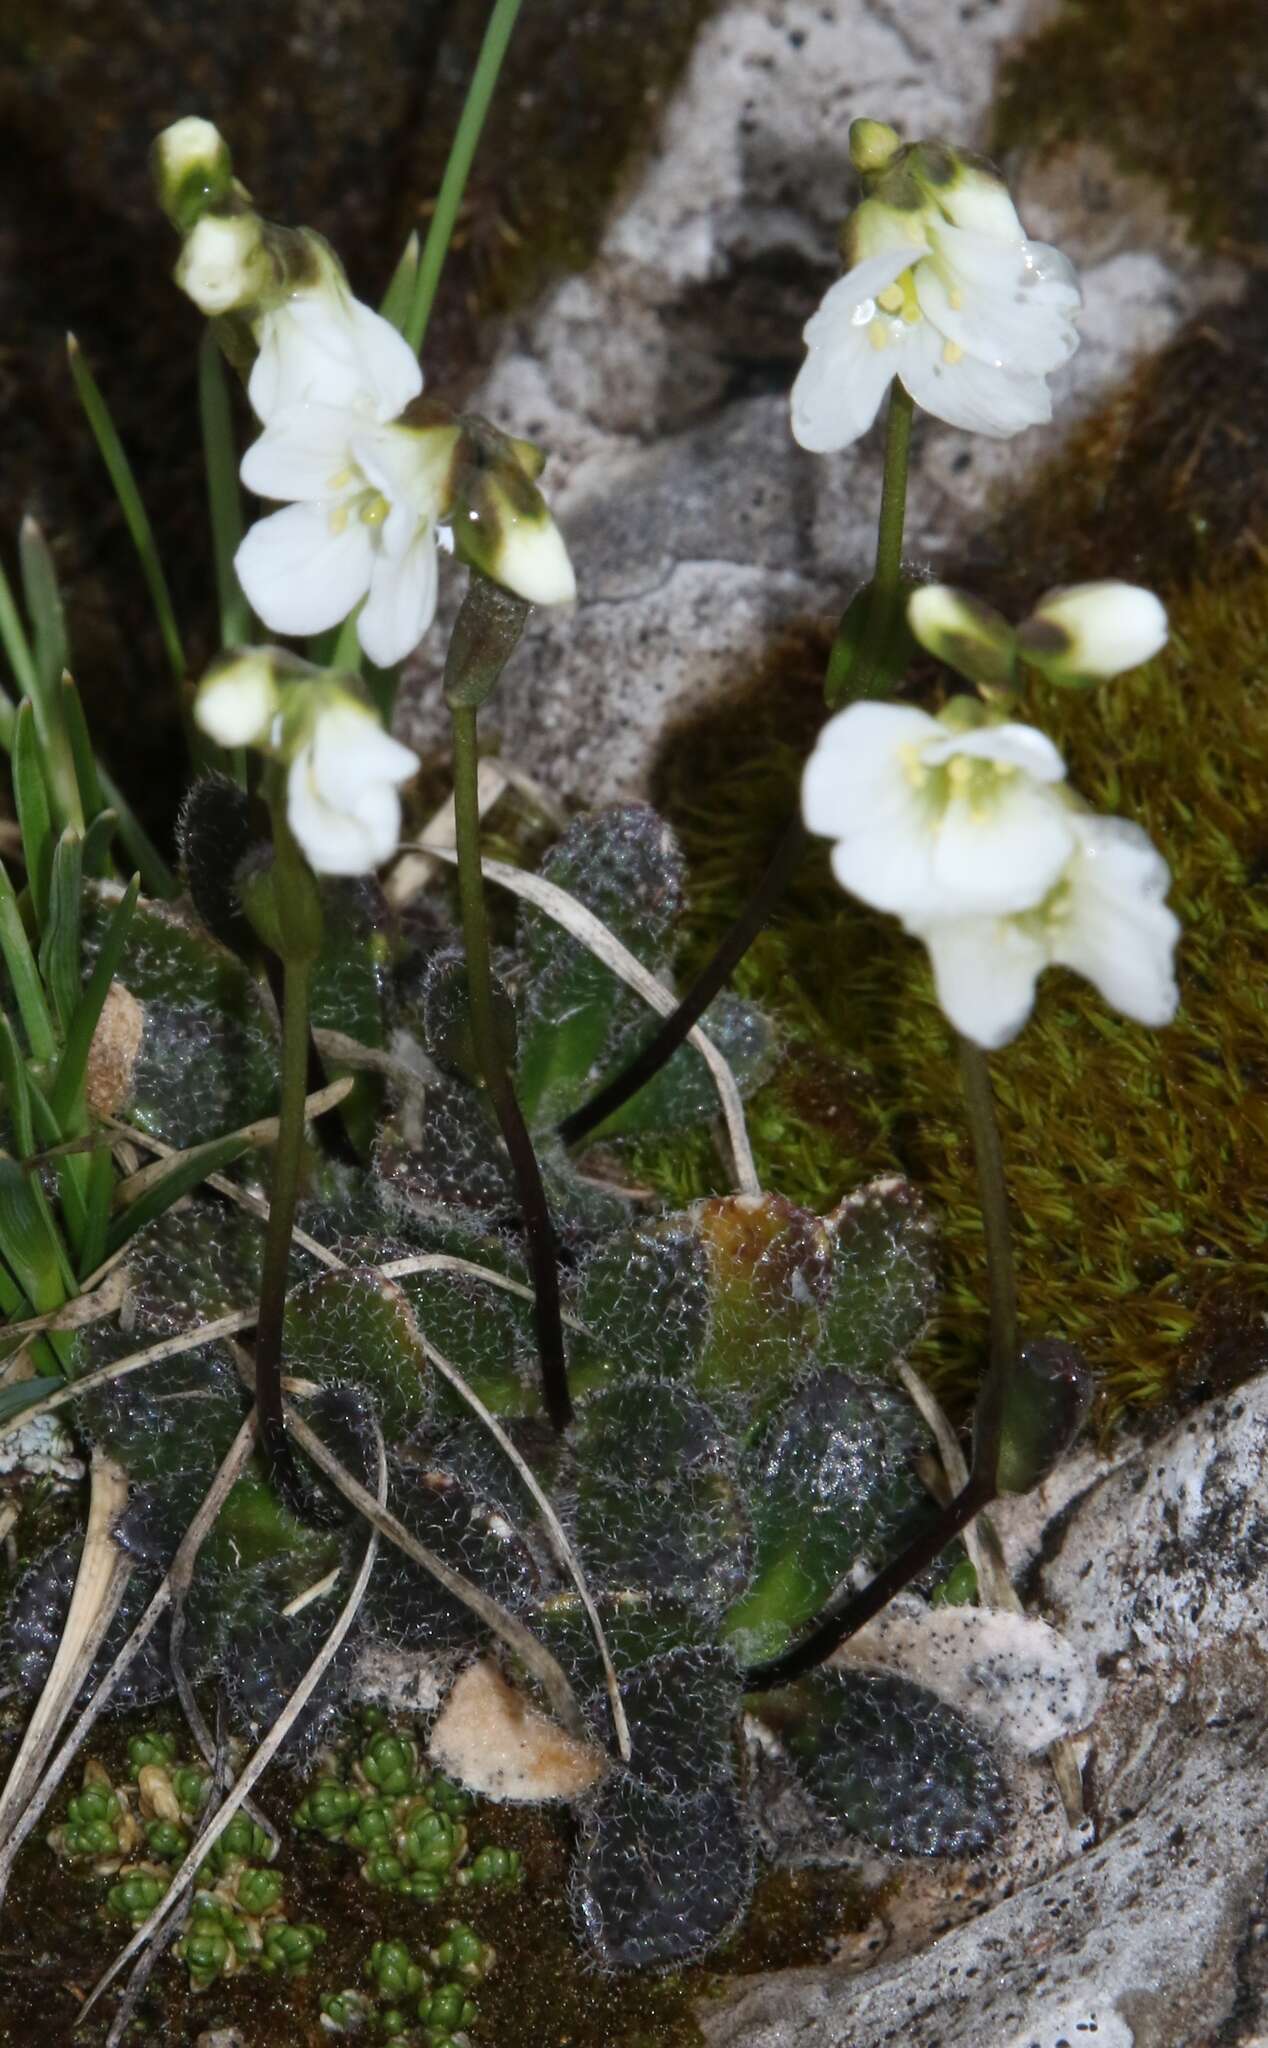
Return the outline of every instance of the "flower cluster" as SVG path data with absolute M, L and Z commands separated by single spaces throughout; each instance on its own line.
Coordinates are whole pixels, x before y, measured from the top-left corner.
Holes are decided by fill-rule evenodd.
M 809 354 L 793 388 L 792 430 L 800 445 L 817 453 L 840 449 L 867 431 L 895 375 L 920 407 L 952 425 L 1004 439 L 1052 417 L 1046 376 L 1066 362 L 1078 345 L 1074 319 L 1082 300 L 1072 266 L 1056 247 L 1028 241 L 1006 186 L 990 163 L 934 140 L 903 146 L 893 129 L 873 121 L 856 121 L 851 128 L 851 154 L 866 194 L 841 231 L 847 272 L 829 291 L 804 331 Z
M 201 729 L 226 749 L 252 745 L 286 766 L 287 822 L 315 872 L 350 876 L 371 871 L 394 852 L 400 838 L 400 787 L 418 771 L 419 757 L 384 731 L 375 713 L 354 694 L 350 679 L 333 678 L 277 648 L 233 652 L 208 670 L 195 700 L 195 717 Z
M 937 717 L 907 705 L 858 702 L 827 722 L 805 771 L 801 801 L 808 828 L 833 840 L 832 867 L 841 885 L 868 904 L 896 915 L 929 949 L 940 1004 L 958 1030 L 985 1047 L 998 1047 L 1016 1035 L 1031 1010 L 1038 974 L 1051 963 L 1085 974 L 1117 1010 L 1150 1026 L 1170 1022 L 1178 1001 L 1172 962 L 1179 926 L 1164 900 L 1170 872 L 1142 830 L 1124 819 L 1094 816 L 1065 785 L 1065 764 L 1049 738 L 975 697 L 960 696 Z M 1010 679 L 1018 647 L 1028 660 L 1045 660 L 1072 680 L 1114 674 L 1151 656 L 1165 637 L 1165 618 L 1155 598 L 1128 586 L 1104 584 L 1050 594 L 1016 633 L 986 608 L 938 585 L 916 592 L 908 610 L 913 629 L 933 650 L 976 679 Z
M 361 650 L 377 666 L 390 669 L 413 651 L 435 617 L 440 546 L 531 603 L 556 604 L 576 595 L 567 549 L 536 484 L 544 459 L 538 449 L 422 396 L 423 375 L 415 353 L 391 322 L 354 298 L 334 251 L 314 232 L 264 221 L 233 174 L 227 144 L 210 122 L 187 116 L 160 134 L 153 154 L 161 202 L 183 239 L 175 280 L 211 319 L 226 351 L 246 376 L 247 395 L 263 429 L 241 462 L 242 482 L 282 507 L 253 523 L 234 556 L 238 579 L 253 610 L 272 633 L 316 635 L 354 615 Z M 224 746 L 256 746 L 286 765 L 290 828 L 317 872 L 362 873 L 392 852 L 399 835 L 399 785 L 417 769 L 417 757 L 388 737 L 356 695 L 328 680 L 314 692 L 315 670 L 272 651 L 233 657 L 206 677 L 195 705 L 199 726 Z

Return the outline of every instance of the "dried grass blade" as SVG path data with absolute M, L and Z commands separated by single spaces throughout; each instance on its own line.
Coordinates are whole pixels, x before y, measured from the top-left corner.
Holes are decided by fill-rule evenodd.
M 215 1172 L 206 1177 L 206 1186 L 268 1223 L 269 1207 L 264 1197 Z M 131 1143 L 155 1153 L 158 1158 L 165 1160 L 175 1156 L 176 1149 L 125 1121 L 114 1118 L 105 1118 L 105 1125 Z M 324 1245 L 296 1226 L 291 1233 L 293 1243 L 332 1269 L 342 1269 L 343 1262 Z M 116 1256 L 123 1256 L 124 1247 Z
M 267 1768 L 322 1679 L 356 1619 L 379 1547 L 379 1531 L 372 1527 L 352 1588 L 326 1641 L 289 1700 L 179 1867 L 163 1898 L 93 1988 L 80 2013 L 79 2025 L 86 2019 L 93 2006 L 134 1955 L 144 1948 L 174 1910 L 206 1857 Z M 377 1497 L 366 1492 L 366 1499 L 381 1513 L 387 1490 L 386 1452 L 380 1434 L 377 1449 Z
M 628 1763 L 631 1755 L 631 1739 L 617 1676 L 602 1623 L 580 1563 L 555 1510 L 526 1461 L 499 1422 L 460 1373 L 420 1332 L 420 1340 L 429 1360 L 477 1416 L 499 1446 L 537 1506 L 558 1559 L 572 1581 L 584 1608 L 602 1664 L 611 1715 L 619 1756 Z
M 5 1843 L 29 1799 L 114 1614 L 133 1567 L 132 1562 L 112 1541 L 110 1527 L 127 1500 L 127 1476 L 119 1465 L 97 1450 L 92 1457 L 90 1506 L 86 1533 L 70 1607 L 56 1656 L 0 1797 L 0 1841 Z
M 563 1725 L 580 1739 L 590 1738 L 573 1691 L 560 1664 L 526 1627 L 484 1591 L 453 1570 L 421 1543 L 345 1469 L 289 1401 L 285 1407 L 286 1424 L 298 1445 L 336 1487 L 390 1541 L 472 1611 L 511 1648 L 540 1683 Z
M 257 1307 L 233 1312 L 210 1323 L 159 1341 L 83 1376 L 33 1404 L 0 1424 L 0 1441 L 40 1415 L 56 1410 L 87 1392 L 140 1369 L 252 1327 L 256 1321 Z
M 486 878 L 537 907 L 586 947 L 662 1016 L 672 1014 L 678 1000 L 615 936 L 606 925 L 572 896 L 548 881 L 495 860 L 486 859 L 480 864 Z M 740 1093 L 729 1064 L 699 1024 L 688 1035 L 688 1040 L 709 1066 L 725 1119 L 738 1192 L 755 1195 L 762 1193 L 753 1160 Z M 439 846 L 426 849 L 447 864 L 456 864 L 456 855 Z
M 127 1670 L 139 1654 L 171 1602 L 178 1584 L 188 1585 L 197 1555 L 223 1504 L 249 1458 L 254 1443 L 255 1421 L 253 1413 L 243 1424 L 185 1534 L 164 1577 L 132 1631 L 42 1778 L 0 1849 L 0 1902 L 3 1898 L 19 1850 L 39 1820 Z

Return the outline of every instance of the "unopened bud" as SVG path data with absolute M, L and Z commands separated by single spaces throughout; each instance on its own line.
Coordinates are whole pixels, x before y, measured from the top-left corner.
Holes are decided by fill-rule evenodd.
M 1158 598 L 1148 590 L 1112 579 L 1059 588 L 1047 593 L 1017 631 L 1017 645 L 1024 660 L 1041 670 L 1049 681 L 1075 688 L 1113 677 L 1152 658 L 1165 644 L 1168 632 L 1166 612 Z
M 913 591 L 906 613 L 912 632 L 923 648 L 968 679 L 993 689 L 1008 688 L 1014 682 L 1016 663 L 1016 635 L 1002 615 L 972 595 L 941 584 L 927 584 Z
M 274 270 L 265 247 L 261 222 L 256 214 L 245 212 L 204 212 L 188 234 L 174 273 L 175 280 L 203 313 L 212 317 L 254 305 L 271 284 Z
M 268 649 L 247 649 L 232 653 L 210 668 L 200 684 L 193 707 L 196 725 L 222 747 L 231 748 L 260 744 L 268 735 L 280 701 L 273 651 Z
M 225 205 L 235 191 L 229 148 L 214 124 L 200 117 L 188 116 L 173 123 L 158 136 L 152 147 L 152 164 L 160 204 L 175 227 L 186 236 L 208 209 Z
M 900 137 L 894 128 L 885 123 L 867 118 L 860 118 L 852 122 L 849 131 L 849 148 L 851 161 L 855 169 L 862 175 L 875 175 L 887 169 L 903 147 Z

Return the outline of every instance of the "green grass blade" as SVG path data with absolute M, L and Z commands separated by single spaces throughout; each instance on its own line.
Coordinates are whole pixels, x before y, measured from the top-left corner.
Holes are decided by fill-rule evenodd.
M 131 467 L 105 401 L 73 335 L 67 335 L 67 353 L 72 378 L 113 485 L 147 585 L 174 680 L 182 684 L 187 673 L 184 652 L 150 520 L 146 512 Z
M 47 924 L 54 849 L 52 822 L 33 705 L 28 701 L 20 705 L 15 722 L 12 755 L 12 771 L 15 805 L 22 838 L 23 857 L 38 929 L 43 932 Z
M 51 1063 L 56 1056 L 57 1044 L 42 985 L 10 878 L 4 866 L 0 861 L 0 950 L 9 974 L 22 1023 L 32 1055 L 41 1064 Z
M 102 791 L 108 805 L 117 816 L 119 837 L 141 876 L 147 895 L 167 900 L 175 898 L 179 892 L 179 883 L 143 828 L 113 779 L 105 769 L 98 767 Z
M 48 915 L 40 946 L 39 963 L 41 974 L 63 1036 L 67 1033 L 79 1001 L 81 986 L 82 837 L 69 826 L 58 841 L 53 858 Z
M 213 1173 L 221 1172 L 250 1148 L 250 1139 L 240 1132 L 199 1146 L 172 1159 L 168 1170 L 154 1180 L 142 1194 L 116 1217 L 107 1237 L 107 1256 L 112 1255 L 138 1231 L 154 1220 Z
M 64 612 L 52 553 L 42 529 L 32 515 L 28 514 L 22 520 L 19 539 L 20 561 L 27 613 L 32 623 L 34 661 L 41 691 L 46 702 L 50 700 L 68 663 L 69 653 Z
M 110 919 L 91 973 L 84 986 L 67 1029 L 64 1049 L 50 1096 L 50 1106 L 61 1131 L 66 1131 L 80 1103 L 92 1038 L 122 954 L 139 892 L 140 879 L 134 874 Z
M 86 1209 L 84 1233 L 78 1249 L 79 1276 L 81 1280 L 94 1271 L 106 1257 L 111 1204 L 115 1185 L 114 1165 L 110 1150 L 104 1149 L 91 1154 L 87 1162 Z
M 417 232 L 411 230 L 379 308 L 380 315 L 403 333 L 415 292 L 420 256 L 420 246 Z
M 20 1165 L 8 1156 L 0 1155 L 0 1251 L 35 1313 L 44 1314 L 61 1306 L 75 1283 L 39 1183 L 25 1173 Z
M 0 1388 L 0 1423 L 7 1423 L 51 1394 L 58 1391 L 67 1383 L 64 1375 L 58 1374 L 24 1379 Z
M 243 535 L 244 524 L 232 414 L 222 355 L 210 325 L 204 331 L 199 358 L 199 400 L 220 621 L 221 644 L 224 648 L 244 644 L 252 637 L 251 614 L 232 562 Z
M 34 657 L 7 577 L 0 567 L 0 642 L 3 646 L 20 693 L 33 700 L 38 692 L 38 679 Z M 11 746 L 15 707 L 7 692 L 0 692 L 0 740 L 8 750 Z
M 119 821 L 114 809 L 106 808 L 98 813 L 84 835 L 83 862 L 85 874 L 96 879 L 107 878 L 112 872 L 111 849 Z
M 452 145 L 419 264 L 410 311 L 403 329 L 405 338 L 416 352 L 421 348 L 463 193 L 504 57 L 522 0 L 495 0 Z
M 19 1160 L 28 1160 L 35 1154 L 36 1148 L 32 1102 L 23 1056 L 8 1015 L 0 1010 L 0 1080 L 12 1130 L 12 1136 Z
M 98 770 L 78 689 L 71 675 L 64 670 L 59 679 L 57 692 L 62 725 L 67 737 L 86 824 L 91 824 L 104 807 Z

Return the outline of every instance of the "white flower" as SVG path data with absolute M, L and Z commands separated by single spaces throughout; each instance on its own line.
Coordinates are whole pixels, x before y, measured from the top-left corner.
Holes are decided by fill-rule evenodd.
M 196 724 L 222 747 L 233 748 L 257 744 L 267 736 L 279 699 L 272 656 L 265 650 L 247 650 L 210 670 L 201 683 L 193 705 Z
M 169 188 L 177 188 L 190 176 L 224 178 L 228 172 L 228 149 L 224 139 L 214 124 L 202 117 L 186 116 L 169 125 L 157 138 L 154 145 L 154 163 L 161 180 Z
M 1071 814 L 1055 793 L 1066 772 L 1059 753 L 1046 737 L 1028 725 L 1011 722 L 962 726 L 911 707 L 866 701 L 854 704 L 826 723 L 805 769 L 802 788 L 803 816 L 811 831 L 836 840 L 830 861 L 839 883 L 867 903 L 923 926 L 937 919 L 1028 910 L 1044 897 L 1069 861 L 1075 843 Z
M 349 697 L 330 700 L 314 714 L 309 735 L 292 757 L 287 777 L 287 815 L 290 829 L 316 873 L 351 875 L 372 871 L 395 850 L 400 834 L 400 801 L 397 788 L 418 770 L 418 756 L 385 733 L 372 712 Z
M 1169 883 L 1168 866 L 1141 829 L 1126 820 L 1070 811 L 1075 851 L 1056 885 L 1037 907 L 1011 916 L 955 918 L 907 927 L 928 946 L 940 1005 L 957 1030 L 990 1050 L 1014 1038 L 1031 1011 L 1037 977 L 1048 964 L 1066 965 L 1085 976 L 1117 1011 L 1154 1028 L 1170 1022 L 1179 1003 L 1172 958 L 1181 927 L 1164 900 Z
M 387 668 L 405 657 L 417 645 L 434 615 L 437 590 L 436 526 L 447 504 L 458 428 L 381 425 L 350 409 L 313 403 L 283 408 L 245 455 L 241 472 L 244 483 L 262 496 L 291 503 L 251 527 L 236 553 L 235 569 L 250 604 L 269 629 L 286 634 L 316 634 L 338 623 L 365 599 L 356 624 L 361 646 L 373 662 Z
M 855 441 L 870 426 L 895 375 L 920 406 L 952 425 L 1002 438 L 1052 417 L 1046 376 L 1066 362 L 1078 344 L 1073 320 L 1081 298 L 1072 265 L 1054 246 L 1028 242 L 1006 187 L 988 168 L 973 166 L 939 143 L 900 149 L 877 176 L 846 230 L 852 267 L 829 291 L 804 331 L 809 354 L 792 390 L 793 436 L 808 450 L 827 453 Z
M 255 413 L 266 426 L 291 405 L 311 403 L 355 409 L 381 423 L 394 419 L 423 388 L 423 375 L 416 355 L 391 323 L 352 296 L 332 257 L 315 282 L 294 288 L 281 302 L 262 312 L 253 324 L 258 351 L 248 382 L 248 395 Z
M 1118 581 L 1106 580 L 1055 589 L 1044 596 L 1017 632 L 1017 643 L 1024 658 L 1042 669 L 1052 680 L 1098 680 L 1113 677 L 1150 659 L 1166 643 L 1168 627 L 1165 609 L 1153 592 Z

